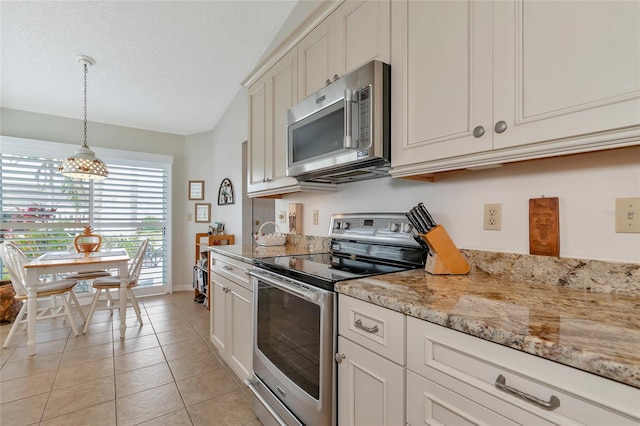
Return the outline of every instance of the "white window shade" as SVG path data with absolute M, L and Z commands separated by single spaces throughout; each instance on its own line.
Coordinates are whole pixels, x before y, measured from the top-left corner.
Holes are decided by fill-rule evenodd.
M 167 260 L 170 241 L 168 237 L 171 157 L 149 155 L 142 161 L 135 159 L 140 153 L 110 151 L 106 160 L 110 177 L 101 181 L 85 181 L 69 179 L 59 174 L 58 169 L 63 155 L 71 149 L 58 149 L 54 156 L 48 144 L 38 141 L 28 144 L 6 143 L 3 138 L 0 167 L 0 241 L 13 240 L 31 258 L 48 251 L 68 250 L 75 237 L 88 225 L 92 226 L 94 232 L 103 235 L 103 248 L 124 247 L 132 257 L 137 250 L 141 238 L 148 237 L 150 241 L 140 280 L 141 287 L 153 287 L 155 292 L 168 291 L 169 266 Z M 34 148 L 34 143 L 47 148 L 40 150 Z M 33 155 L 39 151 L 42 155 Z

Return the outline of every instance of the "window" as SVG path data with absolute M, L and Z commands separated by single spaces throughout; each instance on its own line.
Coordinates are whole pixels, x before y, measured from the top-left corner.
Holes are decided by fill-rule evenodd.
M 2 219 L 0 226 L 0 242 L 12 240 L 30 257 L 35 257 L 47 251 L 58 251 L 70 249 L 75 236 L 82 232 L 87 225 L 92 226 L 93 232 L 103 235 L 103 248 L 124 247 L 131 256 L 135 255 L 141 238 L 148 237 L 149 243 L 139 283 L 144 292 L 168 292 L 168 213 L 170 161 L 154 163 L 126 159 L 126 153 L 116 152 L 113 159 L 99 155 L 107 164 L 110 176 L 102 181 L 80 181 L 67 178 L 57 172 L 62 159 L 54 153 L 37 155 L 3 140 L 3 149 L 0 155 L 0 208 Z M 73 153 L 73 147 L 65 145 L 56 152 Z M 79 292 L 90 290 L 87 282 L 81 283 L 77 288 Z M 3 268 L 3 277 L 8 276 Z

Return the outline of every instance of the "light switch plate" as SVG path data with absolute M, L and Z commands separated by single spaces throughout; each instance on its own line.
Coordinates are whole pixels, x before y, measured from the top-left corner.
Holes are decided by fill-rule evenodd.
M 616 198 L 615 218 L 615 233 L 640 233 L 640 198 Z

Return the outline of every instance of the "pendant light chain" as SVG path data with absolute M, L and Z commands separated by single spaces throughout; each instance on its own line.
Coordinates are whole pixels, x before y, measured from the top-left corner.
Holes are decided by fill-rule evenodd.
M 94 152 L 87 146 L 87 130 L 88 124 L 87 115 L 88 67 L 96 62 L 91 58 L 83 55 L 75 58 L 84 68 L 84 112 L 83 120 L 84 124 L 83 145 L 72 155 L 63 161 L 59 169 L 62 175 L 75 179 L 90 179 L 94 180 L 103 179 L 108 177 L 108 170 L 105 163 L 96 157 Z
M 88 67 L 87 63 L 84 63 L 84 118 L 84 146 L 87 147 L 87 83 Z

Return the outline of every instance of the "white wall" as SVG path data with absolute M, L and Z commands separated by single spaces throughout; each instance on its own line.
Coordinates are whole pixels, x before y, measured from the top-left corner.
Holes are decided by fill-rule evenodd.
M 187 136 L 185 145 L 186 157 L 185 165 L 186 173 L 181 184 L 186 188 L 189 180 L 205 180 L 205 199 L 201 201 L 189 201 L 187 195 L 183 198 L 174 198 L 179 210 L 178 219 L 186 224 L 186 232 L 189 249 L 176 260 L 175 265 L 192 265 L 195 240 L 195 233 L 208 231 L 208 224 L 187 221 L 187 214 L 194 213 L 195 203 L 211 203 L 211 220 L 224 223 L 226 233 L 235 235 L 236 243 L 242 243 L 243 206 L 249 199 L 243 199 L 244 173 L 242 167 L 242 143 L 247 140 L 248 124 L 248 97 L 246 88 L 241 88 L 221 119 L 213 130 L 198 134 Z M 225 178 L 229 178 L 233 184 L 235 204 L 218 206 L 217 197 L 220 183 Z M 184 280 L 191 280 L 191 268 L 184 268 Z
M 640 147 L 623 149 L 533 161 L 509 165 L 497 169 L 452 173 L 443 176 L 433 183 L 384 178 L 341 185 L 338 194 L 293 194 L 276 201 L 276 211 L 287 210 L 288 203 L 303 202 L 304 235 L 327 236 L 330 214 L 348 212 L 406 211 L 422 200 L 437 221 L 445 227 L 458 247 L 462 248 L 521 253 L 528 253 L 528 200 L 532 198 L 557 196 L 560 200 L 560 257 L 592 259 L 640 263 L 640 234 L 623 234 L 614 232 L 615 198 L 640 197 Z M 502 231 L 486 231 L 482 229 L 483 206 L 487 203 L 502 203 Z M 319 209 L 319 225 L 312 225 L 312 212 Z

